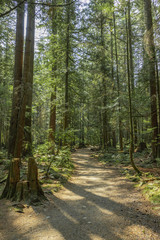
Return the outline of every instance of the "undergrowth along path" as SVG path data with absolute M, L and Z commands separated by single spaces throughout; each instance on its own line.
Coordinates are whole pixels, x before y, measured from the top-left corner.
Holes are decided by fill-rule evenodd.
M 133 183 L 123 177 L 115 167 L 106 167 L 95 159 L 91 157 L 91 151 L 88 149 L 80 149 L 72 155 L 72 158 L 76 168 L 71 180 L 66 184 L 64 188 L 50 197 L 50 202 L 42 207 L 37 207 L 26 209 L 24 214 L 18 215 L 18 213 L 11 214 L 8 210 L 8 219 L 1 218 L 5 221 L 8 221 L 9 231 L 4 231 L 6 230 L 1 228 L 0 239 L 11 240 L 43 240 L 47 239 L 56 240 L 156 240 L 160 239 L 160 216 L 152 211 L 150 203 L 145 200 L 137 189 L 135 189 Z M 12 230 L 12 234 L 8 233 Z

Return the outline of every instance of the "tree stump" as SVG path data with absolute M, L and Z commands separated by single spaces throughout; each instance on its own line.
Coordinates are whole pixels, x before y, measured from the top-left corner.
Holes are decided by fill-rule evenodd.
M 15 195 L 16 192 L 17 184 L 20 180 L 20 160 L 19 158 L 15 158 L 11 160 L 10 167 L 8 176 L 7 180 L 6 185 L 2 194 L 2 198 L 12 199 Z
M 25 181 L 20 181 L 20 159 L 13 159 L 11 162 L 9 173 L 7 180 L 6 185 L 2 194 L 1 198 L 6 198 L 15 201 L 22 201 L 22 200 L 30 204 L 37 202 L 39 202 L 42 200 L 47 200 L 41 187 L 38 180 L 38 170 L 37 165 L 34 159 L 35 158 L 29 158 L 28 163 L 28 171 L 27 180 Z
M 37 165 L 34 158 L 29 158 L 28 163 L 28 171 L 27 180 L 29 184 L 29 191 L 30 197 L 28 198 L 32 201 L 40 201 L 42 199 L 46 199 L 44 195 L 43 191 L 39 183 L 38 178 L 38 170 Z
M 17 181 L 15 196 L 14 195 L 13 200 L 20 201 L 23 199 L 23 183 L 24 182 L 20 181 L 18 183 Z

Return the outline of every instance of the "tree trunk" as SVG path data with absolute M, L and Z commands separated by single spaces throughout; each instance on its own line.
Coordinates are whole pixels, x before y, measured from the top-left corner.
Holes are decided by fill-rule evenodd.
M 154 161 L 157 161 L 154 159 L 156 159 L 158 151 L 158 146 L 157 142 L 158 136 L 158 130 L 157 111 L 157 105 L 156 86 L 155 66 L 155 49 L 153 31 L 152 15 L 151 4 L 151 0 L 144 0 L 144 4 L 145 22 L 145 27 L 146 29 L 144 38 L 145 48 L 146 55 L 149 73 L 150 89 L 151 109 L 151 117 L 152 137 L 152 156 Z
M 107 128 L 108 123 L 107 122 L 107 113 L 106 106 L 107 102 L 106 93 L 106 76 L 105 59 L 105 48 L 104 31 L 104 17 L 102 11 L 101 13 L 101 23 L 100 21 L 101 27 L 101 64 L 102 80 L 102 87 L 103 85 L 102 94 L 103 98 L 102 105 L 102 113 L 103 129 L 103 148 L 105 149 L 107 146 L 108 137 Z
M 16 194 L 17 196 L 17 192 L 16 190 L 17 184 L 20 180 L 20 159 L 16 158 L 12 160 L 10 164 L 9 174 L 7 180 L 6 185 L 3 191 L 1 198 L 5 198 L 15 200 Z
M 120 90 L 119 75 L 119 68 L 118 57 L 117 42 L 116 24 L 115 15 L 113 11 L 114 30 L 115 42 L 115 47 L 116 63 L 116 73 L 117 87 L 118 99 L 119 109 L 118 107 L 119 115 L 118 119 L 119 133 L 119 142 L 120 150 L 123 151 L 123 141 L 122 126 L 121 113 L 121 107 L 120 94 Z
M 25 119 L 24 138 L 24 144 L 23 155 L 32 155 L 32 140 L 31 125 L 32 107 L 32 102 L 33 84 L 33 78 L 34 60 L 34 51 L 35 25 L 35 6 L 33 5 L 31 5 L 28 10 L 30 13 L 32 19 L 31 20 L 31 30 L 30 28 L 31 33 L 29 34 L 31 34 L 30 53 L 30 63 L 29 68 L 30 68 L 29 72 L 28 85 L 28 89 L 27 93 L 28 93 L 26 101 L 26 108 Z
M 70 40 L 70 6 L 71 5 L 67 6 L 66 15 L 67 13 L 67 18 L 66 22 L 67 26 L 66 37 L 66 66 L 65 83 L 65 105 L 64 122 L 64 130 L 68 130 L 67 129 L 69 125 L 69 110 L 68 112 L 69 104 L 68 89 L 69 85 L 68 87 L 69 73 L 69 56 Z M 67 0 L 66 3 L 69 3 L 69 1 Z M 63 141 L 66 142 L 66 139 Z
M 111 40 L 111 81 L 114 82 L 114 64 L 113 49 L 113 24 L 111 20 L 110 26 Z M 112 145 L 115 149 L 116 147 L 116 134 L 115 130 L 112 130 Z
M 130 158 L 131 164 L 134 170 L 140 175 L 141 175 L 141 173 L 139 169 L 137 167 L 134 162 L 133 155 L 133 127 L 132 110 L 132 104 L 131 87 L 131 81 L 130 76 L 131 76 L 130 72 L 130 68 L 129 51 L 129 34 L 128 25 L 127 16 L 125 13 L 126 21 L 126 27 L 127 43 L 127 69 L 128 85 L 128 89 L 129 105 L 129 113 L 130 129 L 130 150 L 129 148 Z
M 85 135 L 84 130 L 84 112 L 83 111 L 84 107 L 82 104 L 81 111 L 81 141 L 80 145 L 81 143 L 81 148 L 85 147 L 85 136 L 84 133 Z
M 55 153 L 55 141 L 56 123 L 56 79 L 57 61 L 57 55 L 53 48 L 53 50 L 52 56 L 54 60 L 53 62 L 52 69 L 52 83 L 51 88 L 52 86 L 51 100 L 50 115 L 49 132 L 49 140 L 51 144 L 50 149 L 53 152 L 51 153 Z M 52 14 L 52 33 L 54 37 L 57 33 L 56 19 L 57 17 L 57 9 L 53 9 Z M 55 43 L 56 45 L 57 41 L 53 41 L 53 47 L 54 49 L 55 47 Z M 55 4 L 57 3 L 55 2 L 54 2 Z M 52 3 L 53 5 L 53 0 Z
M 128 35 L 129 39 L 128 37 L 129 45 L 129 54 L 130 58 L 129 59 L 130 71 L 131 85 L 133 96 L 134 98 L 135 96 L 135 88 L 134 83 L 135 85 L 134 80 L 134 70 L 133 61 L 132 40 L 132 28 L 131 24 L 130 7 L 130 0 L 128 0 Z M 137 122 L 136 118 L 133 118 L 133 122 L 134 134 L 134 145 L 136 146 L 138 141 L 137 136 Z
M 7 182 L 4 190 L 3 191 L 1 198 L 5 198 L 9 199 L 13 201 L 22 201 L 22 200 L 30 204 L 34 204 L 35 202 L 39 202 L 42 200 L 46 200 L 46 197 L 45 197 L 41 187 L 38 180 L 38 172 L 37 165 L 34 159 L 33 158 L 29 158 L 28 163 L 28 171 L 27 180 L 25 181 L 20 181 L 20 158 L 16 158 L 11 161 L 9 173 L 7 180 Z
M 27 180 L 29 184 L 28 189 L 29 190 L 28 199 L 31 201 L 40 201 L 44 199 L 46 199 L 43 192 L 38 180 L 38 170 L 37 165 L 34 159 L 35 158 L 29 158 L 28 163 L 28 171 Z
M 24 34 L 24 4 L 20 6 L 22 7 L 17 8 L 17 15 L 16 34 L 16 38 L 15 57 L 14 76 L 13 96 L 12 101 L 12 109 L 10 125 L 9 136 L 9 140 L 8 155 L 11 156 L 9 155 L 13 156 L 14 154 L 15 144 L 17 135 L 18 121 L 19 114 L 21 101 L 21 96 L 22 78 L 23 58 L 23 54 Z M 16 2 L 18 3 L 21 1 L 20 0 Z
M 55 139 L 56 123 L 56 102 L 55 104 L 56 96 L 56 86 L 53 93 L 52 91 L 51 98 L 51 103 L 50 116 L 49 131 L 49 139 L 53 145 L 55 143 Z
M 116 134 L 114 130 L 112 133 L 112 145 L 115 149 L 116 147 Z
M 34 24 L 34 14 L 32 15 L 34 11 L 34 7 L 30 3 L 28 9 L 27 28 L 26 39 L 25 54 L 24 61 L 23 82 L 23 92 L 21 96 L 21 103 L 18 115 L 17 132 L 15 140 L 14 156 L 17 156 L 11 162 L 8 178 L 4 190 L 2 194 L 2 198 L 6 198 L 19 201 L 23 200 L 27 201 L 31 203 L 35 201 L 40 201 L 41 199 L 45 199 L 44 194 L 39 184 L 38 179 L 38 171 L 37 166 L 34 159 L 30 158 L 28 162 L 28 176 L 26 181 L 20 181 L 20 159 L 22 148 L 24 129 L 25 117 L 25 113 L 27 101 L 27 97 L 30 96 L 29 92 L 29 88 L 31 88 L 32 80 L 30 83 L 30 76 L 33 80 L 33 60 L 34 52 L 32 52 L 33 48 Z M 34 3 L 34 0 L 32 0 L 31 3 Z M 20 82 L 19 86 L 22 85 Z M 19 59 L 16 60 L 19 62 Z M 21 57 L 21 55 L 18 56 Z
M 21 157 L 24 134 L 25 117 L 27 100 L 28 96 L 30 96 L 30 91 L 32 90 L 31 86 L 30 77 L 32 78 L 34 76 L 30 76 L 33 74 L 33 65 L 31 70 L 31 63 L 33 60 L 31 62 L 31 57 L 33 58 L 34 54 L 31 54 L 31 49 L 33 49 L 33 45 L 30 44 L 33 43 L 33 38 L 34 32 L 33 34 L 34 28 L 33 30 L 34 22 L 33 24 L 34 19 L 34 15 L 32 15 L 32 11 L 33 7 L 32 4 L 30 4 L 28 6 L 27 29 L 26 35 L 25 52 L 24 61 L 23 80 L 23 86 L 22 90 L 21 103 L 18 121 L 18 124 L 17 133 L 15 145 L 14 154 L 15 157 Z M 32 0 L 32 1 L 33 4 L 34 0 Z

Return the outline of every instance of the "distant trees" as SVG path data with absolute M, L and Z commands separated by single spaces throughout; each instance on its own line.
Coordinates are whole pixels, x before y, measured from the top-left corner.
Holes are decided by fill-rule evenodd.
M 3 148 L 8 148 L 9 132 L 10 113 L 11 105 L 12 83 L 13 79 L 13 70 L 14 54 L 14 50 L 15 30 L 13 25 L 13 21 L 15 17 L 13 13 L 9 15 L 11 16 L 6 15 L 4 18 L 0 17 L 0 149 Z M 8 9 L 3 1 L 1 4 L 0 14 L 5 12 Z M 10 2 L 7 3 L 10 4 Z

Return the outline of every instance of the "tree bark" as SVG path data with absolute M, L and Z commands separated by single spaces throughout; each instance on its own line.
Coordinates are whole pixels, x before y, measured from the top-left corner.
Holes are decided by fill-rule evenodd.
M 67 129 L 69 125 L 69 104 L 68 89 L 69 85 L 68 87 L 69 73 L 69 54 L 70 50 L 69 52 L 70 46 L 70 6 L 67 6 L 66 12 L 67 16 L 66 25 L 67 23 L 66 38 L 66 66 L 65 83 L 65 105 L 64 122 L 64 130 L 68 130 Z M 66 3 L 69 3 L 68 0 L 66 0 Z M 64 143 L 66 140 L 65 138 Z
M 56 123 L 56 79 L 57 61 L 57 55 L 55 50 L 54 52 L 55 45 L 57 42 L 58 41 L 54 41 L 52 42 L 53 46 L 52 56 L 54 60 L 54 63 L 52 63 L 52 82 L 51 89 L 52 87 L 51 100 L 50 115 L 49 132 L 49 140 L 51 144 L 51 149 L 54 154 L 55 152 L 55 141 Z M 57 27 L 56 23 L 57 13 L 57 9 L 53 9 L 52 14 L 52 33 L 54 37 L 57 33 Z M 53 5 L 53 0 L 52 3 Z M 56 5 L 56 0 L 55 3 Z
M 56 96 L 56 86 L 54 89 L 54 92 L 51 93 L 51 102 L 50 115 L 49 132 L 49 139 L 53 145 L 55 143 L 55 139 L 56 125 L 56 102 L 55 104 Z
M 130 0 L 128 0 L 128 34 L 129 50 L 129 54 L 130 58 L 129 59 L 130 71 L 131 85 L 133 96 L 134 98 L 135 96 L 135 88 L 134 83 L 135 85 L 134 78 L 134 69 L 132 47 L 132 28 L 131 24 L 130 7 Z M 138 141 L 137 136 L 137 121 L 135 117 L 133 120 L 134 136 L 134 145 L 136 146 Z
M 145 26 L 146 30 L 144 36 L 145 51 L 146 55 L 149 73 L 150 89 L 151 110 L 151 117 L 152 137 L 152 157 L 155 162 L 156 160 L 154 159 L 156 159 L 158 152 L 158 130 L 157 111 L 157 107 L 156 84 L 155 65 L 155 49 L 153 31 L 152 15 L 151 4 L 151 0 L 144 0 L 144 4 L 145 22 Z
M 122 126 L 121 113 L 121 108 L 120 93 L 120 89 L 119 74 L 119 68 L 118 57 L 117 42 L 117 36 L 116 25 L 116 21 L 114 11 L 113 13 L 114 29 L 115 43 L 115 47 L 116 63 L 116 73 L 117 87 L 118 99 L 119 109 L 118 107 L 119 115 L 118 119 L 119 131 L 119 142 L 120 150 L 123 151 L 123 141 Z
M 28 169 L 27 180 L 25 181 L 20 181 L 20 160 L 19 158 L 15 158 L 11 161 L 9 173 L 7 180 L 7 182 L 2 194 L 1 198 L 5 198 L 9 199 L 13 201 L 22 201 L 22 200 L 30 204 L 34 204 L 35 202 L 39 202 L 42 200 L 46 200 L 46 198 L 40 185 L 38 179 L 38 172 L 37 165 L 34 159 L 33 158 L 29 158 L 28 163 Z
M 16 135 L 14 139 L 15 142 L 13 155 L 17 157 L 12 160 L 11 163 L 8 178 L 4 190 L 2 194 L 2 198 L 6 198 L 19 201 L 24 200 L 30 203 L 36 202 L 42 200 L 40 199 L 45 199 L 44 194 L 40 186 L 38 179 L 38 171 L 36 163 L 34 159 L 30 158 L 28 162 L 28 175 L 26 181 L 20 181 L 20 159 L 22 150 L 22 146 L 24 134 L 24 129 L 26 108 L 27 102 L 31 108 L 32 101 L 32 94 L 33 72 L 33 68 L 34 46 L 34 21 L 35 17 L 34 10 L 34 4 L 32 7 L 32 3 L 34 3 L 34 0 L 31 0 L 28 7 L 27 28 L 25 49 L 24 64 L 23 77 L 23 81 L 19 81 L 18 87 L 22 86 L 22 90 L 20 108 L 18 112 L 17 121 Z M 22 64 L 22 60 L 18 59 L 23 55 L 21 51 L 18 56 L 16 52 L 16 64 L 20 62 Z M 18 66 L 14 67 L 17 71 Z M 30 97 L 31 98 L 28 102 L 27 99 Z M 22 70 L 22 66 L 21 66 L 20 70 Z M 14 107 L 15 102 L 13 102 Z M 22 85 L 23 82 L 23 86 Z
M 129 119 L 130 125 L 129 123 L 130 127 L 130 147 L 129 151 L 131 164 L 134 170 L 140 175 L 141 175 L 141 172 L 140 171 L 135 164 L 133 156 L 133 142 L 134 144 L 133 135 L 133 126 L 132 109 L 132 103 L 131 86 L 131 81 L 130 77 L 131 75 L 130 70 L 129 49 L 129 34 L 128 25 L 127 16 L 125 12 L 126 24 L 127 46 L 127 71 L 128 85 L 128 89 L 129 105 Z
M 17 184 L 20 180 L 20 159 L 16 158 L 12 160 L 10 164 L 9 174 L 7 180 L 6 185 L 3 191 L 1 198 L 5 198 L 13 200 L 15 200 L 15 197 L 17 193 L 16 186 L 17 188 Z
M 33 39 L 33 34 L 32 36 L 34 29 L 33 30 L 34 23 L 33 25 L 34 17 L 36 16 L 32 15 L 32 7 L 34 7 L 30 4 L 33 3 L 35 1 L 33 0 L 31 2 L 28 6 L 27 28 L 26 38 L 25 49 L 24 63 L 23 78 L 23 83 L 21 100 L 21 104 L 19 113 L 18 122 L 17 134 L 15 143 L 14 156 L 17 157 L 21 157 L 23 140 L 24 138 L 24 134 L 25 118 L 27 99 L 29 95 L 30 97 L 31 86 L 30 77 L 32 78 L 34 76 L 31 76 L 33 73 L 33 69 L 31 69 L 31 56 L 33 59 L 34 54 L 31 54 L 31 50 L 32 48 L 31 44 Z M 32 74 L 31 72 L 32 70 Z
M 103 85 L 102 94 L 103 98 L 102 103 L 102 111 L 103 133 L 103 148 L 105 149 L 107 146 L 108 138 L 107 125 L 108 127 L 107 116 L 107 109 L 106 111 L 107 99 L 106 94 L 107 94 L 106 80 L 106 76 L 105 59 L 105 47 L 104 30 L 104 21 L 105 21 L 103 13 L 101 11 L 101 17 L 100 22 L 101 30 L 100 28 L 101 34 L 101 63 L 102 81 L 102 87 Z
M 17 135 L 18 121 L 19 114 L 21 101 L 21 93 L 22 79 L 23 59 L 23 54 L 24 34 L 24 4 L 22 4 L 21 7 L 17 8 L 17 15 L 16 34 L 16 39 L 15 56 L 14 75 L 13 98 L 12 96 L 12 110 L 11 117 L 9 134 L 9 138 L 8 155 L 11 156 L 9 155 L 13 156 L 14 154 L 15 144 Z M 18 3 L 21 1 L 20 0 L 16 2 Z
M 30 36 L 31 34 L 30 41 L 31 39 L 30 48 L 30 58 L 29 69 L 28 86 L 28 90 L 27 92 L 28 94 L 26 98 L 26 109 L 25 118 L 24 137 L 24 141 L 23 145 L 24 147 L 23 151 L 23 155 L 32 155 L 32 135 L 31 131 L 32 129 L 31 125 L 32 107 L 32 102 L 33 84 L 33 78 L 34 60 L 34 48 L 35 30 L 35 7 L 34 5 L 30 5 L 28 10 L 30 15 L 31 15 L 31 23 Z M 33 0 L 32 4 L 34 2 Z

